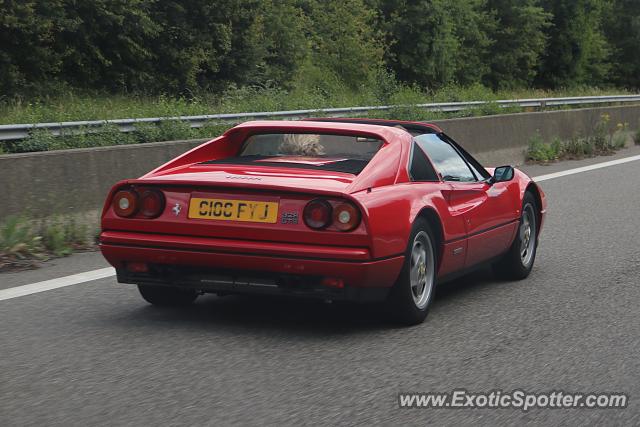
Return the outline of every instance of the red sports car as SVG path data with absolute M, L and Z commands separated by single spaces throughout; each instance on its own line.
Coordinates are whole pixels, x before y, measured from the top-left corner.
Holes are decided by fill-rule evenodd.
M 348 301 L 384 301 L 398 320 L 411 325 L 425 320 L 436 284 L 490 262 L 498 274 L 511 279 L 524 279 L 532 269 L 546 207 L 544 193 L 527 175 L 507 165 L 488 170 L 436 126 L 422 123 L 360 119 L 314 119 L 302 121 L 258 121 L 241 124 L 137 179 L 118 182 L 109 193 L 102 214 L 101 251 L 117 271 L 118 282 L 136 284 L 144 299 L 155 305 L 190 304 L 200 293 L 233 294 L 245 293 L 286 295 Z

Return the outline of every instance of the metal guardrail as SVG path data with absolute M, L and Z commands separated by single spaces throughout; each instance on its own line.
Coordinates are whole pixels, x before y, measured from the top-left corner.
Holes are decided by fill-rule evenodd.
M 57 135 L 65 131 L 76 132 L 90 132 L 95 131 L 106 124 L 117 126 L 121 132 L 130 132 L 136 129 L 136 124 L 145 123 L 156 123 L 169 120 L 176 120 L 187 121 L 194 129 L 210 123 L 235 123 L 251 119 L 279 118 L 284 119 L 300 119 L 316 115 L 332 117 L 342 117 L 370 111 L 387 111 L 396 108 L 420 108 L 426 111 L 457 112 L 488 104 L 495 104 L 503 108 L 511 107 L 538 108 L 557 106 L 606 104 L 621 103 L 640 103 L 640 95 L 617 95 L 615 96 L 595 96 L 529 99 L 489 101 L 455 102 L 445 103 L 429 103 L 410 105 L 369 106 L 337 108 L 330 108 L 267 112 L 257 112 L 168 117 L 117 119 L 111 120 L 80 121 L 53 123 L 21 124 L 0 125 L 0 141 L 20 140 L 28 137 L 30 132 L 37 129 L 49 130 L 52 134 Z

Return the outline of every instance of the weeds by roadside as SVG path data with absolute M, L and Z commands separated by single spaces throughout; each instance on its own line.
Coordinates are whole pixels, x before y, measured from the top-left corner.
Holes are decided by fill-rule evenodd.
M 90 249 L 93 245 L 87 225 L 79 223 L 72 219 L 57 218 L 50 220 L 33 221 L 24 217 L 10 216 L 0 226 L 0 271 L 17 270 L 35 267 L 40 262 L 52 258 L 70 255 L 73 251 Z
M 426 121 L 439 119 L 511 113 L 524 111 L 520 107 L 502 108 L 494 101 L 502 99 L 595 95 L 625 92 L 618 90 L 603 90 L 596 88 L 578 88 L 555 91 L 529 90 L 493 91 L 481 85 L 462 86 L 454 85 L 446 86 L 437 91 L 426 91 L 416 86 L 402 84 L 382 74 L 371 84 L 355 89 L 346 87 L 339 82 L 323 81 L 322 87 L 311 86 L 297 87 L 288 90 L 270 87 L 253 87 L 231 88 L 222 94 L 202 93 L 192 94 L 190 98 L 150 97 L 138 95 L 112 95 L 96 93 L 68 93 L 57 98 L 36 99 L 28 101 L 17 99 L 0 101 L 0 123 L 29 123 L 83 120 L 100 120 L 145 117 L 171 117 L 190 115 L 342 107 L 365 105 L 412 105 L 431 102 L 488 101 L 487 104 L 455 113 L 432 112 L 413 107 L 400 107 L 387 111 L 372 111 L 367 114 L 356 114 L 363 117 Z M 219 135 L 232 126 L 211 123 L 201 128 L 191 128 L 185 121 L 168 120 L 157 123 L 138 123 L 134 132 L 122 133 L 113 125 L 106 124 L 100 127 L 73 132 L 66 130 L 58 137 L 45 130 L 33 130 L 27 140 L 9 141 L 0 146 L 0 154 L 20 153 L 143 143 L 187 139 L 208 139 Z
M 328 81 L 324 75 L 317 77 L 323 88 L 312 83 L 288 89 L 270 87 L 251 87 L 231 88 L 221 94 L 208 92 L 192 93 L 189 97 L 149 96 L 138 94 L 109 94 L 94 92 L 67 91 L 57 96 L 26 99 L 18 97 L 0 100 L 0 124 L 55 122 L 83 120 L 99 120 L 150 117 L 170 117 L 192 115 L 341 107 L 349 107 L 361 105 L 398 105 L 437 102 L 476 101 L 495 101 L 501 99 L 515 99 L 619 94 L 630 93 L 623 89 L 602 89 L 595 87 L 578 87 L 556 91 L 527 89 L 495 91 L 478 84 L 469 86 L 449 85 L 435 91 L 424 90 L 416 86 L 403 84 L 383 73 L 370 84 L 351 89 L 338 81 Z
M 567 141 L 563 141 L 557 137 L 550 142 L 545 142 L 539 133 L 530 138 L 528 148 L 526 154 L 526 161 L 534 163 L 547 163 L 562 160 L 579 159 L 601 155 L 607 155 L 612 154 L 626 146 L 629 131 L 629 127 L 628 123 L 619 123 L 612 129 L 610 125 L 610 116 L 604 113 L 594 127 L 594 132 L 590 135 L 585 137 L 576 135 Z
M 9 217 L 0 227 L 0 272 L 11 266 L 15 268 L 23 268 L 32 266 L 37 261 L 45 258 L 44 249 L 41 236 L 37 236 L 34 232 L 32 227 L 24 219 L 17 217 Z

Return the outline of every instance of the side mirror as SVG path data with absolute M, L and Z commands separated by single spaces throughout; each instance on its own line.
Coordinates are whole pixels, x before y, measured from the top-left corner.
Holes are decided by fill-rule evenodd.
M 514 168 L 511 166 L 501 166 L 496 168 L 495 168 L 493 176 L 490 179 L 490 184 L 501 182 L 511 181 L 514 177 Z

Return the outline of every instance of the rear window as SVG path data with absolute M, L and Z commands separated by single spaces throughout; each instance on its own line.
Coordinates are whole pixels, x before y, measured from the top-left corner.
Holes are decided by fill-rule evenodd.
M 248 137 L 242 145 L 237 156 L 206 162 L 208 164 L 245 164 L 326 170 L 356 174 L 360 173 L 382 146 L 383 141 L 365 136 L 350 136 L 329 134 L 291 133 L 278 133 L 276 134 L 259 134 Z

